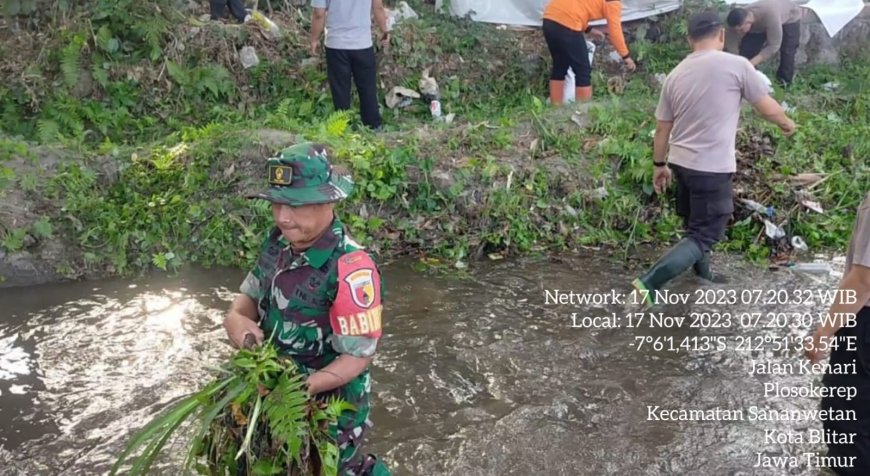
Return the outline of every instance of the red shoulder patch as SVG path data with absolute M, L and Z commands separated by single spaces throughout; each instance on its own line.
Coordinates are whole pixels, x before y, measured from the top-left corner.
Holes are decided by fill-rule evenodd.
M 330 322 L 334 333 L 338 335 L 353 336 L 362 336 L 374 338 L 380 337 L 382 332 L 381 313 L 382 309 L 381 296 L 380 276 L 374 263 L 365 251 L 359 250 L 346 254 L 339 258 L 337 271 L 338 277 L 338 288 L 335 300 L 330 310 Z

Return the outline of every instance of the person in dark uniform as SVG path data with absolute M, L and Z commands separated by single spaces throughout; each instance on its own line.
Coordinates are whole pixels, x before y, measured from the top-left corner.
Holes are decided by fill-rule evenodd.
M 826 388 L 853 387 L 858 391 L 856 398 L 849 400 L 838 396 L 822 398 L 821 410 L 854 412 L 856 418 L 846 421 L 826 419 L 821 423 L 828 437 L 828 457 L 832 459 L 830 469 L 842 476 L 870 476 L 870 192 L 864 201 L 859 207 L 846 258 L 846 269 L 838 288 L 840 292 L 828 311 L 829 316 L 855 315 L 855 325 L 849 325 L 842 320 L 828 320 L 817 327 L 806 350 L 806 357 L 814 363 L 819 362 L 830 348 L 830 367 L 821 381 Z M 849 340 L 855 340 L 855 349 L 850 349 Z M 842 291 L 855 293 L 852 298 Z M 845 368 L 846 373 L 836 373 Z
M 210 0 L 210 9 L 211 19 L 216 20 L 227 18 L 227 14 L 228 12 L 236 19 L 240 22 L 244 22 L 248 13 L 242 0 Z

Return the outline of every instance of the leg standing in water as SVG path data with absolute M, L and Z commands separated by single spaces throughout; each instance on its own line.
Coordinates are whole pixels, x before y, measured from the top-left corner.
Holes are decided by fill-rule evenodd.
M 829 316 L 856 316 L 854 323 L 830 320 L 817 326 L 805 356 L 814 363 L 820 361 L 827 348 L 831 348 L 829 372 L 821 379 L 825 387 L 854 387 L 858 395 L 850 401 L 839 397 L 824 397 L 821 403 L 822 410 L 838 411 L 854 413 L 855 417 L 852 421 L 839 421 L 830 418 L 822 422 L 824 431 L 830 435 L 844 435 L 828 442 L 828 455 L 837 466 L 830 468 L 842 476 L 870 475 L 870 192 L 859 207 L 846 258 L 846 269 L 838 288 L 837 297 L 828 311 Z M 850 349 L 849 340 L 856 342 Z M 845 372 L 836 372 L 840 369 L 849 369 Z
M 778 125 L 785 134 L 790 135 L 795 127 L 780 105 L 769 96 L 767 87 L 746 58 L 723 52 L 725 37 L 724 26 L 719 16 L 711 11 L 694 15 L 689 21 L 688 32 L 693 51 L 666 77 L 656 111 L 657 125 L 654 142 L 654 188 L 657 193 L 663 193 L 676 175 L 677 181 L 677 210 L 686 225 L 686 236 L 654 264 L 648 272 L 633 281 L 633 285 L 649 305 L 654 305 L 655 291 L 690 267 L 707 280 L 714 278 L 709 266 L 709 253 L 714 244 L 724 238 L 724 232 L 733 210 L 732 191 L 732 178 L 736 170 L 735 146 L 741 103 L 745 99 L 767 120 Z

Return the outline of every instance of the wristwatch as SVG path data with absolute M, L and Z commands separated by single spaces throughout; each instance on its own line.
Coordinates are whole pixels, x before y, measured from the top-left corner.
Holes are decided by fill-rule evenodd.
M 654 166 L 658 167 L 662 167 L 667 166 L 667 162 L 657 162 L 655 161 L 653 162 Z

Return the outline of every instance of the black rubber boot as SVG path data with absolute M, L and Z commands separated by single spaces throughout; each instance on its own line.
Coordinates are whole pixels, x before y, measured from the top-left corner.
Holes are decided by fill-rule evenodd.
M 704 252 L 695 240 L 690 238 L 684 238 L 656 262 L 650 270 L 632 283 L 637 290 L 647 290 L 646 303 L 648 307 L 654 305 L 655 292 L 668 282 L 692 266 L 704 257 Z

